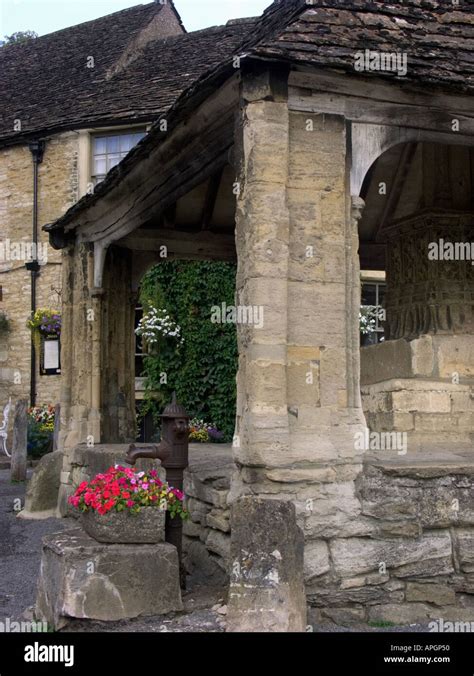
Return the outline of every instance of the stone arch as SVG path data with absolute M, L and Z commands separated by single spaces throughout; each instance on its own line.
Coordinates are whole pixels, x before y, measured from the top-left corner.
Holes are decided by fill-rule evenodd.
M 361 191 L 364 180 L 371 167 L 381 155 L 394 146 L 401 144 L 427 141 L 451 145 L 469 145 L 474 146 L 474 138 L 463 134 L 426 130 L 414 127 L 407 127 L 356 123 L 351 124 L 351 162 L 350 183 L 352 196 L 360 196 Z

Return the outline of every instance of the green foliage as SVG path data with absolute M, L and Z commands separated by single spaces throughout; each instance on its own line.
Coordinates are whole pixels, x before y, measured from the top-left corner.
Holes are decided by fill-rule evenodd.
M 53 430 L 47 425 L 43 423 L 39 423 L 30 418 L 28 421 L 27 444 L 27 448 L 28 456 L 34 459 L 39 459 L 44 455 L 52 451 L 53 445 Z
M 237 353 L 236 328 L 234 324 L 216 324 L 211 322 L 211 308 L 224 302 L 230 305 L 234 305 L 236 266 L 230 263 L 218 262 L 166 261 L 152 268 L 143 279 L 141 290 L 141 300 L 145 313 L 151 305 L 166 309 L 169 315 L 181 328 L 182 343 L 172 340 L 166 340 L 157 353 L 145 357 L 144 364 L 146 379 L 147 397 L 143 411 L 152 410 L 156 415 L 170 400 L 174 390 L 177 394 L 178 401 L 185 406 L 190 416 L 211 420 L 224 432 L 226 441 L 232 440 L 235 420 Z
M 38 37 L 38 34 L 34 31 L 29 30 L 25 31 L 20 31 L 16 32 L 9 36 L 4 36 L 4 45 L 23 43 Z

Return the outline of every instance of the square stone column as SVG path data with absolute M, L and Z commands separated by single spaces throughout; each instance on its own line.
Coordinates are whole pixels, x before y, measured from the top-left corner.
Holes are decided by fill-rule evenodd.
M 231 500 L 245 492 L 297 498 L 301 504 L 315 496 L 312 486 L 316 482 L 348 482 L 352 512 L 358 510 L 352 482 L 360 471 L 361 459 L 355 449 L 355 434 L 365 427 L 359 394 L 358 327 L 360 288 L 357 243 L 357 215 L 350 198 L 347 166 L 345 121 L 339 117 L 294 112 L 289 109 L 286 82 L 278 72 L 254 70 L 243 73 L 241 113 L 236 132 L 236 156 L 238 160 L 236 228 L 238 260 L 237 305 L 257 307 L 260 324 L 238 324 L 239 356 L 237 425 L 234 443 L 235 459 L 239 469 L 232 486 Z

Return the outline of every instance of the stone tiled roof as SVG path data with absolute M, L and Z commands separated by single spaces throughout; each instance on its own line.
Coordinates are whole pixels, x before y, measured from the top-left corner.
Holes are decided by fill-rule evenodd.
M 250 31 L 248 23 L 239 23 L 151 42 L 141 52 L 141 56 L 111 76 L 114 67 L 127 47 L 162 8 L 160 3 L 142 5 L 36 39 L 28 43 L 0 48 L 0 144 L 16 142 L 36 133 L 133 121 L 146 121 L 166 112 L 179 95 L 204 74 L 211 72 L 220 65 L 229 66 L 229 60 L 237 51 L 255 56 L 341 69 L 354 73 L 354 54 L 355 50 L 376 49 L 382 51 L 405 50 L 408 57 L 408 72 L 405 80 L 469 91 L 474 88 L 474 6 L 463 0 L 456 6 L 449 0 L 404 0 L 397 2 L 377 0 L 312 0 L 311 6 L 304 0 L 276 0 Z M 85 66 L 88 55 L 95 58 L 95 69 L 89 69 Z M 22 120 L 22 132 L 13 132 L 14 119 Z M 377 76 L 393 78 L 391 73 L 377 73 Z
M 357 77 L 354 67 L 354 55 L 357 50 L 406 51 L 408 56 L 408 74 L 399 81 L 448 90 L 471 92 L 474 87 L 474 16 L 471 5 L 453 6 L 452 0 L 403 0 L 396 2 L 379 0 L 275 0 L 258 21 L 254 21 L 250 28 L 246 23 L 189 34 L 187 44 L 184 37 L 176 39 L 177 52 L 181 54 L 180 45 L 188 44 L 194 52 L 181 61 L 177 58 L 174 68 L 162 82 L 170 89 L 166 104 L 170 103 L 174 93 L 185 89 L 167 112 L 168 122 L 174 124 L 232 73 L 232 56 L 237 55 L 310 65 L 327 69 L 343 70 Z M 157 122 L 150 132 L 99 185 L 94 195 L 85 196 L 60 219 L 44 228 L 48 230 L 60 229 L 72 220 L 79 211 L 94 203 L 115 185 L 162 139 Z M 375 77 L 397 78 L 397 74 L 376 72 Z M 222 50 L 214 45 L 214 36 L 222 36 Z M 159 82 L 160 74 L 151 75 L 152 67 L 148 63 L 150 76 Z M 137 60 L 135 67 L 139 69 L 141 65 Z M 227 31 L 240 28 L 233 34 Z M 371 74 L 363 72 L 364 78 Z M 205 53 L 198 52 L 204 47 Z
M 161 18 L 164 4 L 153 2 L 145 5 L 140 5 L 34 39 L 25 43 L 8 45 L 0 48 L 0 142 L 14 142 L 38 132 L 77 128 L 86 124 L 118 122 L 122 119 L 141 121 L 156 112 L 154 97 L 147 106 L 147 90 L 142 79 L 140 96 L 134 91 L 126 91 L 119 81 L 124 69 L 111 77 L 115 65 L 143 34 L 150 40 L 150 29 L 158 36 L 171 33 L 166 23 L 170 19 Z M 14 131 L 14 120 L 21 120 L 21 133 Z M 89 57 L 94 57 L 93 68 L 87 67 Z M 163 24 L 163 28 L 154 24 L 154 20 Z M 118 88 L 122 97 L 116 96 Z M 179 27 L 172 30 L 185 30 Z M 176 11 L 176 18 L 181 21 Z
M 181 94 L 211 68 L 223 63 L 232 64 L 232 60 L 238 48 L 253 22 L 250 18 L 247 22 L 237 22 L 230 25 L 214 27 L 153 42 L 146 47 L 141 56 L 107 84 L 107 101 L 111 104 L 111 108 L 116 111 L 122 106 L 126 109 L 133 109 L 136 115 L 143 118 L 151 112 L 165 113 Z
M 354 53 L 359 50 L 368 50 L 407 52 L 408 70 L 405 80 L 443 87 L 453 87 L 470 92 L 474 89 L 474 3 L 470 0 L 459 0 L 459 6 L 451 0 L 403 0 L 396 2 L 388 0 L 312 0 L 310 6 L 303 0 L 283 0 L 273 5 L 257 36 L 252 36 L 249 46 L 252 54 L 329 68 L 335 67 L 354 73 Z M 377 76 L 394 78 L 392 73 L 376 73 Z

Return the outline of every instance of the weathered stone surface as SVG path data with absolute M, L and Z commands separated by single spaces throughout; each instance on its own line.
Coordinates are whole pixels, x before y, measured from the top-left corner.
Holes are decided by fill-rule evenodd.
M 326 573 L 330 570 L 329 555 L 329 551 L 327 543 L 321 540 L 322 541 L 310 541 L 305 544 L 304 559 L 304 568 L 305 582 L 307 583 L 311 582 L 313 578 L 318 577 Z
M 392 601 L 403 601 L 403 591 L 392 591 L 386 588 L 382 585 L 362 586 L 357 588 L 343 589 L 339 589 L 335 586 L 329 586 L 325 588 L 320 585 L 315 580 L 314 584 L 307 588 L 308 598 L 308 602 L 312 605 L 322 607 L 336 607 L 345 606 L 351 604 L 360 604 L 365 605 L 379 603 L 389 603 Z
M 191 520 L 204 526 L 206 523 L 206 517 L 207 513 L 211 510 L 211 506 L 199 500 L 192 498 L 186 498 L 186 506 L 190 514 Z
M 189 537 L 194 538 L 199 538 L 202 531 L 203 530 L 200 524 L 194 522 L 190 519 L 183 522 L 183 534 Z
M 353 481 L 340 483 L 321 484 L 313 488 L 309 487 L 299 491 L 298 512 L 304 509 L 304 532 L 306 537 L 312 539 L 317 537 L 329 538 L 347 535 L 356 535 L 360 536 L 369 535 L 375 531 L 375 525 L 361 516 L 361 504 Z M 304 497 L 304 502 L 300 502 Z
M 227 535 L 216 530 L 211 529 L 208 534 L 205 544 L 210 551 L 215 553 L 222 557 L 223 559 L 228 560 L 230 555 L 230 546 L 231 538 Z
M 341 581 L 340 586 L 341 590 L 363 587 L 369 585 L 378 585 L 387 583 L 390 577 L 386 574 L 377 573 L 373 573 L 368 575 L 355 577 L 356 578 L 346 578 Z M 390 592 L 404 587 L 403 583 L 399 583 L 399 586 L 394 587 L 392 584 L 390 587 Z
M 459 562 L 462 571 L 466 573 L 474 573 L 474 529 L 457 529 L 455 532 L 455 540 L 458 552 Z
M 74 529 L 63 533 L 46 536 L 43 541 L 43 554 L 39 579 L 36 612 L 38 616 L 57 629 L 63 627 L 69 618 L 78 618 L 110 621 L 141 616 L 164 614 L 182 609 L 177 549 L 166 543 L 151 545 L 108 545 L 98 543 L 87 536 L 82 529 Z
M 421 538 L 414 540 L 399 538 L 395 540 L 385 540 L 381 541 L 358 538 L 338 539 L 331 542 L 330 549 L 336 572 L 343 577 L 351 577 L 379 569 L 381 564 L 385 564 L 387 569 L 397 569 L 404 565 L 432 561 L 434 566 L 441 560 L 451 556 L 451 539 L 448 531 L 440 531 L 439 533 L 425 534 Z
M 59 451 L 43 456 L 34 471 L 28 483 L 27 488 L 25 502 L 25 508 L 19 515 L 20 518 L 45 518 L 56 514 L 60 481 L 60 475 L 63 459 L 63 454 Z
M 228 582 L 228 571 L 222 568 L 220 564 L 221 560 L 219 556 L 211 554 L 205 545 L 200 540 L 192 539 L 184 536 L 183 541 L 183 558 L 184 564 L 188 573 L 193 575 L 196 581 L 209 585 L 222 586 Z
M 206 524 L 210 527 L 221 531 L 225 533 L 230 533 L 230 510 L 223 510 L 213 509 L 210 513 L 206 515 Z
M 41 273 L 36 279 L 38 307 L 50 307 L 58 309 L 58 292 L 61 288 L 61 253 L 48 246 L 48 234 L 42 231 L 42 226 L 63 214 L 65 209 L 77 200 L 77 132 L 67 132 L 48 139 L 43 161 L 40 167 L 41 198 L 39 202 L 38 225 L 38 238 L 41 247 L 47 247 L 47 262 L 41 266 Z M 2 308 L 10 319 L 12 329 L 2 340 L 2 354 L 0 358 L 0 400 L 2 408 L 11 396 L 13 403 L 22 398 L 27 399 L 30 395 L 30 349 L 31 333 L 26 324 L 31 312 L 30 301 L 31 273 L 21 264 L 12 260 L 2 260 L 0 266 L 3 282 L 3 293 Z M 33 204 L 32 182 L 33 178 L 32 157 L 27 144 L 2 149 L 0 157 L 0 213 L 2 241 L 27 242 L 31 241 L 31 220 Z M 57 403 L 59 399 L 61 375 L 40 376 L 39 359 L 37 359 L 36 387 L 38 403 Z
M 432 603 L 439 606 L 453 605 L 456 601 L 456 595 L 454 590 L 446 585 L 440 584 L 434 584 L 428 583 L 424 584 L 407 582 L 406 591 L 406 600 L 409 602 L 425 602 Z
M 304 549 L 303 534 L 296 524 L 295 508 L 292 503 L 244 496 L 233 505 L 231 516 L 231 579 L 229 596 L 227 632 L 263 632 L 304 632 L 306 625 L 306 599 L 304 585 Z
M 439 617 L 440 610 L 431 607 L 422 603 L 408 603 L 406 604 L 393 604 L 377 605 L 371 606 L 368 610 L 369 620 L 373 622 L 390 622 L 394 624 L 407 625 L 414 623 L 426 623 L 427 620 Z
M 331 620 L 332 621 L 339 626 L 349 626 L 355 624 L 364 622 L 366 615 L 366 610 L 362 607 L 357 608 L 353 607 L 328 608 L 321 609 L 321 614 L 322 618 Z
M 205 502 L 219 507 L 225 510 L 227 503 L 227 498 L 228 490 L 224 489 L 219 490 L 210 485 L 205 484 L 201 480 L 197 479 L 192 475 L 188 474 L 185 479 L 184 486 L 184 490 L 187 495 Z
M 11 480 L 19 482 L 26 480 L 27 472 L 27 436 L 28 426 L 27 409 L 28 403 L 26 399 L 19 399 L 15 404 L 13 431 L 13 439 L 11 457 L 11 473 L 10 471 Z
M 165 541 L 165 526 L 166 510 L 156 507 L 143 508 L 137 515 L 126 512 L 120 512 L 112 511 L 104 515 L 100 515 L 95 511 L 90 511 L 81 515 L 81 525 L 88 535 L 99 542 L 106 543 L 139 544 L 154 544 Z

